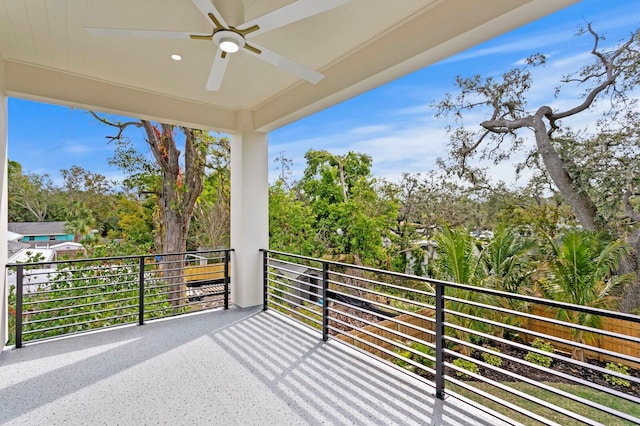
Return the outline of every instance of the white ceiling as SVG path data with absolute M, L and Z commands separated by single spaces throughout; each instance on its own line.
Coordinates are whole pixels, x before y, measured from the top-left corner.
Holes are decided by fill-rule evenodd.
M 232 54 L 220 91 L 206 91 L 205 86 L 216 50 L 212 41 L 101 37 L 89 34 L 84 27 L 100 27 L 212 33 L 212 23 L 202 15 L 191 0 L 0 0 L 0 56 L 4 62 L 4 88 L 9 95 L 232 132 L 238 128 L 237 111 L 251 110 L 255 129 L 268 131 L 394 79 L 572 3 L 577 0 L 355 0 L 334 9 L 256 36 L 255 42 L 324 75 L 316 86 L 247 54 Z M 246 22 L 289 4 L 292 0 L 244 0 L 244 16 L 234 18 Z M 212 0 L 221 13 L 242 0 Z M 170 60 L 171 53 L 182 54 L 183 61 Z M 230 14 L 226 18 L 229 25 L 239 25 Z

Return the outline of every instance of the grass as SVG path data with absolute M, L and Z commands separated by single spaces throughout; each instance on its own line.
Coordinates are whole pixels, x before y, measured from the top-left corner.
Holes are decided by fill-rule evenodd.
M 505 383 L 505 384 L 527 394 L 569 410 L 596 421 L 609 426 L 623 426 L 636 424 L 602 412 L 592 407 L 556 395 L 550 392 L 529 384 L 520 382 Z M 555 388 L 614 409 L 627 414 L 640 418 L 640 405 L 584 386 L 561 383 L 545 383 Z M 489 384 L 474 382 L 473 386 L 497 397 L 563 425 L 581 425 L 584 423 L 519 397 L 511 393 L 495 388 Z M 481 403 L 485 406 L 525 425 L 536 425 L 541 424 L 517 412 L 513 411 L 497 403 L 485 399 L 471 392 L 452 384 L 447 384 L 447 388 L 474 401 Z

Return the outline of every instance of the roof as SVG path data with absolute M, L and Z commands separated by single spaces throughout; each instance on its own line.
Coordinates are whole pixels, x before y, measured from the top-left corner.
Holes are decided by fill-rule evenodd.
M 8 223 L 8 230 L 26 236 L 49 235 L 65 235 L 70 233 L 65 230 L 66 224 L 64 221 L 56 221 L 54 222 L 12 222 Z
M 30 244 L 22 242 L 16 241 L 9 241 L 8 244 L 8 257 L 11 257 L 17 253 L 22 250 L 30 247 Z
M 321 278 L 322 271 L 314 268 L 299 264 L 295 264 L 290 262 L 280 261 L 276 259 L 269 259 L 269 264 L 275 268 L 277 268 L 277 273 L 291 279 L 300 279 L 306 281 L 308 280 L 308 275 L 315 276 Z
M 80 243 L 68 241 L 60 243 L 57 244 L 49 245 L 48 248 L 58 251 L 59 250 L 84 250 L 84 246 Z
M 7 237 L 8 241 L 16 241 L 24 237 L 23 235 L 13 232 L 9 231 L 7 233 Z
M 9 258 L 7 262 L 8 264 L 17 263 L 22 263 L 33 262 L 34 256 L 39 256 L 39 259 L 34 261 L 41 262 L 48 262 L 53 260 L 55 256 L 55 251 L 51 249 L 45 249 L 29 248 L 27 249 L 23 249 Z
M 571 4 L 578 0 L 401 0 L 322 0 L 333 7 L 318 13 L 307 13 L 318 8 L 319 1 L 257 0 L 61 0 L 55 1 L 0 1 L 0 69 L 4 69 L 4 89 L 8 95 L 212 130 L 236 133 L 247 129 L 267 132 L 338 103 L 429 65 Z M 194 39 L 189 35 L 211 35 L 219 28 L 206 14 L 214 8 L 231 28 L 258 19 L 261 26 L 254 34 L 247 35 L 247 40 L 264 50 L 257 52 L 244 49 L 230 55 L 219 90 L 206 90 L 206 84 L 219 47 L 212 40 Z M 282 67 L 282 61 L 292 61 L 324 78 L 312 83 Z M 282 12 L 275 27 L 265 28 L 263 16 Z M 179 34 L 180 38 L 156 38 L 167 33 Z M 171 54 L 181 54 L 182 61 L 170 60 Z

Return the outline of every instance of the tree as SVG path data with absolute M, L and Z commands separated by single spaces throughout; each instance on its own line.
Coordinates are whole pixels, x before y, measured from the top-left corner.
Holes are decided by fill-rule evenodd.
M 128 243 L 134 244 L 151 248 L 153 243 L 152 232 L 153 225 L 151 211 L 147 208 L 139 200 L 135 199 L 131 196 L 123 196 L 119 196 L 115 209 L 118 219 L 115 229 L 110 230 L 108 236 L 112 239 L 121 238 Z
M 57 191 L 50 178 L 49 175 L 23 174 L 22 167 L 18 162 L 9 160 L 8 165 L 8 173 L 9 221 L 44 221 L 48 218 L 54 195 Z
M 497 164 L 527 146 L 521 132 L 527 129 L 532 131 L 535 144 L 517 171 L 525 167 L 540 170 L 542 180 L 549 179 L 570 206 L 576 218 L 585 229 L 593 231 L 605 229 L 626 236 L 632 248 L 626 262 L 626 269 L 640 271 L 640 215 L 637 204 L 640 166 L 638 154 L 638 127 L 640 120 L 637 112 L 638 100 L 632 96 L 632 91 L 640 81 L 640 32 L 635 32 L 625 41 L 609 49 L 601 48 L 603 36 L 594 31 L 590 23 L 579 35 L 590 35 L 593 41 L 590 56 L 592 60 L 576 72 L 561 78 L 562 85 L 577 85 L 584 88 L 583 96 L 573 101 L 573 107 L 555 111 L 546 104 L 533 109 L 527 104 L 526 95 L 532 86 L 531 67 L 543 65 L 547 59 L 542 55 L 532 55 L 523 67 L 505 72 L 501 78 L 474 76 L 469 78 L 457 77 L 456 81 L 459 91 L 456 95 L 449 94 L 437 104 L 438 116 L 454 115 L 460 126 L 451 129 L 451 163 L 441 162 L 449 171 L 454 171 L 474 182 L 484 181 L 483 171 L 470 166 L 473 159 L 490 160 Z M 603 102 L 603 116 L 593 123 L 595 130 L 574 131 L 563 124 L 567 119 L 594 109 Z M 483 113 L 487 118 L 476 132 L 467 129 L 462 122 L 463 115 L 472 111 Z M 623 289 L 629 296 L 624 307 L 626 311 L 637 309 L 640 298 L 640 281 Z M 560 88 L 556 88 L 556 97 L 561 94 Z
M 311 207 L 296 197 L 294 192 L 286 189 L 284 181 L 279 180 L 273 185 L 269 187 L 269 249 L 294 253 L 310 256 L 320 256 L 324 254 L 323 246 L 319 244 L 317 231 L 314 227 L 314 217 Z
M 113 188 L 115 184 L 111 182 L 103 175 L 89 171 L 79 166 L 75 165 L 68 169 L 62 169 L 63 185 L 60 191 L 64 192 L 66 197 L 65 204 L 70 205 L 75 204 L 76 211 L 80 204 L 93 215 L 92 225 L 100 230 L 102 235 L 107 235 L 112 222 L 116 198 L 112 196 Z M 66 212 L 70 211 L 67 207 Z
M 168 124 L 155 124 L 147 120 L 123 122 L 113 122 L 91 111 L 94 117 L 104 124 L 119 129 L 116 135 L 106 137 L 117 144 L 116 152 L 113 162 L 132 174 L 135 181 L 145 184 L 147 189 L 156 197 L 159 217 L 156 229 L 157 250 L 164 253 L 178 253 L 186 250 L 189 229 L 196 202 L 204 187 L 203 181 L 209 144 L 217 143 L 216 138 L 203 131 L 182 126 L 175 126 Z M 173 305 L 180 305 L 184 297 L 182 273 L 183 257 L 179 255 L 166 257 L 165 277 L 171 284 L 174 297 Z M 148 161 L 145 156 L 134 149 L 129 140 L 124 137 L 123 132 L 130 127 L 140 128 L 144 130 L 146 143 L 153 157 L 153 162 Z M 178 147 L 175 130 L 179 130 L 184 138 L 184 158 Z
M 123 122 L 113 122 L 92 112 L 93 116 L 101 122 L 118 129 L 117 135 L 106 137 L 111 141 L 117 143 L 116 153 L 112 162 L 131 174 L 138 184 L 145 179 L 146 189 L 151 190 L 156 197 L 160 215 L 160 222 L 157 231 L 161 235 L 158 250 L 168 253 L 185 251 L 188 232 L 195 204 L 203 189 L 203 181 L 208 145 L 217 141 L 206 132 L 186 127 L 167 124 L 155 124 L 147 120 Z M 135 150 L 130 142 L 123 134 L 128 127 L 142 128 L 146 136 L 145 140 L 155 161 L 150 162 L 140 153 Z M 184 137 L 184 158 L 182 158 L 176 139 L 175 129 L 180 131 Z
M 519 293 L 522 285 L 525 284 L 530 274 L 528 260 L 534 245 L 532 240 L 521 236 L 514 227 L 502 224 L 495 228 L 493 237 L 482 250 L 481 264 L 484 269 L 482 286 L 508 292 Z
M 461 228 L 453 229 L 444 224 L 441 231 L 436 234 L 437 250 L 438 255 L 435 268 L 436 278 L 456 283 L 471 285 L 479 285 L 482 281 L 482 269 L 480 263 L 480 247 L 467 230 Z M 445 307 L 453 312 L 457 312 L 482 318 L 485 313 L 482 309 L 458 300 L 469 300 L 482 303 L 485 299 L 479 292 L 469 291 L 445 286 L 445 296 L 456 300 L 445 300 Z M 479 331 L 486 331 L 488 327 L 484 322 L 478 321 L 451 313 L 446 320 L 461 327 Z M 450 328 L 449 333 L 456 338 L 464 342 L 477 341 L 477 336 L 455 328 Z M 465 345 L 460 345 L 459 351 L 470 356 L 471 348 Z
M 203 182 L 203 190 L 194 209 L 194 222 L 190 232 L 189 243 L 192 247 L 207 247 L 212 248 L 229 247 L 230 241 L 230 146 L 228 138 L 218 138 L 216 143 L 209 145 L 209 153 L 207 157 L 206 175 Z
M 480 257 L 480 263 L 483 268 L 481 286 L 505 292 L 516 293 L 523 293 L 530 290 L 531 276 L 534 270 L 532 259 L 534 240 L 523 236 L 518 232 L 517 228 L 506 224 L 500 224 L 493 230 L 493 237 L 483 248 Z M 498 306 L 509 310 L 513 312 L 526 311 L 528 307 L 527 303 L 508 297 L 487 296 L 486 298 L 492 306 Z M 494 318 L 496 322 L 500 322 L 511 325 L 520 326 L 521 319 L 518 315 L 496 310 L 492 310 L 484 315 Z M 503 327 L 492 327 L 494 335 L 501 337 L 506 333 L 512 333 Z
M 307 162 L 303 177 L 296 187 L 302 201 L 311 207 L 314 218 L 314 227 L 318 240 L 324 245 L 323 250 L 334 255 L 350 255 L 356 263 L 364 262 L 376 265 L 388 263 L 383 246 L 383 239 L 388 237 L 389 230 L 397 215 L 397 204 L 385 189 L 386 185 L 377 181 L 371 177 L 371 159 L 368 155 L 351 152 L 340 156 L 324 151 L 309 150 L 305 155 Z
M 291 181 L 292 175 L 291 167 L 293 162 L 290 158 L 286 157 L 285 151 L 283 149 L 279 154 L 274 161 L 278 166 L 278 181 L 287 189 L 291 189 L 293 185 L 292 185 Z
M 611 296 L 612 291 L 615 287 L 629 282 L 634 278 L 632 273 L 617 275 L 622 259 L 626 256 L 627 246 L 621 240 L 610 241 L 601 233 L 574 230 L 566 233 L 559 243 L 549 237 L 550 261 L 550 275 L 540 283 L 546 296 L 555 300 L 583 306 L 606 309 L 612 308 L 614 300 Z M 559 319 L 584 326 L 600 328 L 602 319 L 596 315 L 559 308 L 557 316 Z M 572 328 L 574 340 L 583 344 L 590 337 L 583 329 Z M 583 351 L 576 348 L 573 356 L 583 361 L 584 356 Z
M 74 234 L 74 241 L 78 242 L 81 236 L 87 237 L 95 224 L 95 219 L 92 212 L 86 206 L 83 202 L 76 200 L 70 202 L 66 210 L 66 230 Z
M 562 79 L 562 83 L 577 83 L 588 87 L 583 98 L 570 108 L 554 111 L 550 106 L 542 105 L 531 112 L 527 112 L 526 94 L 532 86 L 532 78 L 529 67 L 544 64 L 547 58 L 538 54 L 529 58 L 523 68 L 516 68 L 504 73 L 501 80 L 477 75 L 470 78 L 457 77 L 456 82 L 459 89 L 457 96 L 449 94 L 437 105 L 439 117 L 453 114 L 460 119 L 465 111 L 482 110 L 490 117 L 481 123 L 481 131 L 470 131 L 461 126 L 452 130 L 451 151 L 458 174 L 478 179 L 478 171 L 468 166 L 471 158 L 489 159 L 496 163 L 505 160 L 525 145 L 519 130 L 528 129 L 532 131 L 535 139 L 535 148 L 529 155 L 529 161 L 540 158 L 545 170 L 563 196 L 571 206 L 578 221 L 588 230 L 602 229 L 603 225 L 598 219 L 598 208 L 590 195 L 589 180 L 579 177 L 579 170 L 572 168 L 572 159 L 562 156 L 558 146 L 563 137 L 561 120 L 580 114 L 592 107 L 597 99 L 607 96 L 614 107 L 629 105 L 628 91 L 638 79 L 638 33 L 633 34 L 627 41 L 608 51 L 599 48 L 603 37 L 595 32 L 590 23 L 582 33 L 588 33 L 594 38 L 591 52 L 594 62 L 586 65 L 576 73 Z M 619 109 L 608 109 L 609 118 L 616 117 Z
M 462 284 L 478 285 L 482 277 L 482 270 L 479 259 L 479 247 L 473 237 L 464 229 L 453 229 L 445 224 L 442 229 L 436 236 L 438 257 L 436 270 L 437 278 L 440 279 Z

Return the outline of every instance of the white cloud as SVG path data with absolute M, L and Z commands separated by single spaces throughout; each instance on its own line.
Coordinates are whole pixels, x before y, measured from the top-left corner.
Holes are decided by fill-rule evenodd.
M 378 134 L 384 132 L 390 131 L 392 128 L 392 126 L 387 124 L 388 125 L 371 125 L 359 127 L 354 128 L 349 130 L 349 134 L 350 133 L 354 135 L 363 135 Z
M 75 144 L 71 145 L 67 145 L 63 146 L 63 152 L 69 153 L 72 154 L 82 154 L 86 153 L 91 152 L 91 148 L 89 146 L 80 144 Z
M 452 63 L 472 59 L 477 59 L 488 56 L 498 56 L 522 52 L 534 53 L 539 49 L 555 45 L 560 42 L 571 39 L 573 35 L 569 34 L 565 31 L 556 31 L 537 35 L 523 35 L 518 38 L 505 42 L 503 38 L 488 43 L 498 43 L 487 47 L 469 50 L 441 61 L 440 64 Z
M 97 144 L 75 143 L 63 143 L 61 148 L 63 152 L 70 154 L 85 154 L 98 152 L 111 151 L 114 149 L 105 143 L 96 145 Z

